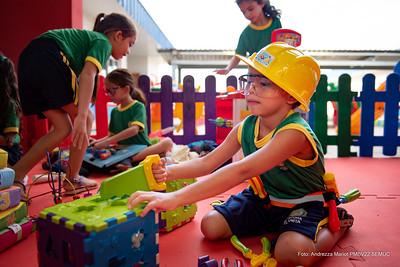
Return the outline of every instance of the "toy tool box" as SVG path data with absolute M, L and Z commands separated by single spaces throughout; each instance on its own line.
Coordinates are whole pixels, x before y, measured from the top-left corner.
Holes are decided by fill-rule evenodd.
M 127 200 L 131 193 L 138 190 L 165 190 L 165 184 L 157 184 L 152 176 L 151 167 L 152 163 L 159 160 L 159 157 L 149 157 L 138 166 L 103 181 L 98 194 L 93 196 L 81 199 L 47 208 L 41 212 L 37 227 L 38 235 L 39 266 L 107 267 L 112 266 L 118 267 L 145 266 L 159 266 L 158 225 L 158 216 L 153 212 L 148 213 L 145 217 L 138 216 L 143 206 L 130 211 L 127 207 Z

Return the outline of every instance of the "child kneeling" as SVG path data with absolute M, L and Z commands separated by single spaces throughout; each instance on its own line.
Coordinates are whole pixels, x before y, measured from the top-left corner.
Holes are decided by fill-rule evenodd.
M 239 236 L 260 235 L 269 232 L 279 233 L 274 252 L 274 256 L 282 266 L 309 266 L 319 259 L 318 252 L 329 252 L 352 223 L 354 218 L 343 209 L 337 209 L 343 227 L 335 232 L 326 227 L 329 212 L 323 195 L 327 190 L 323 178 L 325 172 L 323 151 L 319 141 L 309 125 L 294 109 L 299 108 L 308 112 L 310 100 L 319 81 L 320 69 L 316 61 L 295 48 L 284 43 L 275 42 L 265 47 L 248 58 L 238 56 L 249 66 L 247 74 L 239 77 L 242 92 L 245 96 L 248 108 L 252 114 L 234 127 L 222 144 L 204 157 L 174 165 L 157 164 L 153 166 L 153 174 L 158 182 L 182 178 L 202 177 L 198 181 L 179 190 L 167 193 L 151 192 L 134 192 L 128 201 L 129 209 L 142 202 L 148 202 L 141 215 L 143 216 L 151 210 L 162 211 L 193 203 L 222 193 L 248 179 L 251 187 L 231 197 L 223 204 L 216 206 L 202 219 L 201 230 L 206 238 L 212 240 L 230 238 L 233 234 Z M 241 147 L 245 157 L 241 160 L 216 169 L 233 156 Z M 301 252 L 307 252 L 307 256 L 303 256 Z

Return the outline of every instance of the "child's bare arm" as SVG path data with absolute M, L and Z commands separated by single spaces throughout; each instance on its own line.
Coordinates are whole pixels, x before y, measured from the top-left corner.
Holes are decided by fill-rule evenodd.
M 116 134 L 110 135 L 100 141 L 94 143 L 95 148 L 99 149 L 104 148 L 110 145 L 134 136 L 137 135 L 140 130 L 139 126 L 135 125 L 132 126 Z
M 211 197 L 224 192 L 229 189 L 235 186 L 241 182 L 266 171 L 281 163 L 290 157 L 296 155 L 310 146 L 309 142 L 301 132 L 294 130 L 287 130 L 279 133 L 266 145 L 257 151 L 241 160 L 228 165 L 206 176 L 195 183 L 187 186 L 180 190 L 171 193 L 159 195 L 159 193 L 147 193 L 137 192 L 132 195 L 129 201 L 130 208 L 143 201 L 150 201 L 143 212 L 144 216 L 149 210 L 168 209 L 179 206 L 196 202 L 203 199 Z
M 94 80 L 97 73 L 97 68 L 94 64 L 90 62 L 86 62 L 80 75 L 79 80 L 79 92 L 78 111 L 74 121 L 72 135 L 72 139 L 73 145 L 79 148 L 83 148 L 84 143 L 88 144 L 87 123 L 88 114 L 89 110 L 89 106 L 92 98 L 94 84 Z
M 217 69 L 213 72 L 216 72 L 218 74 L 225 75 L 227 74 L 234 68 L 239 64 L 240 59 L 234 56 L 233 56 L 230 61 L 226 68 L 222 69 Z

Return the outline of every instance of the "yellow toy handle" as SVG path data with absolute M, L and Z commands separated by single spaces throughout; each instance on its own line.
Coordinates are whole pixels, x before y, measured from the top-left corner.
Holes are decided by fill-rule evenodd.
M 160 156 L 157 154 L 147 156 L 143 161 L 139 162 L 141 163 L 139 164 L 143 166 L 145 174 L 148 184 L 150 190 L 155 191 L 165 191 L 166 189 L 166 184 L 165 182 L 161 183 L 157 183 L 153 175 L 152 168 L 152 164 L 157 164 L 161 162 Z

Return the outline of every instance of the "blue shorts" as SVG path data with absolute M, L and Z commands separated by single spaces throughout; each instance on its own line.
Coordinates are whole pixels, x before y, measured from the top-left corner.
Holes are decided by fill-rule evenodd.
M 238 236 L 251 236 L 274 232 L 282 233 L 288 231 L 294 231 L 303 234 L 313 240 L 315 239 L 322 221 L 328 217 L 328 209 L 323 206 L 323 203 L 318 201 L 301 204 L 293 208 L 285 208 L 273 206 L 270 203 L 269 198 L 261 199 L 253 193 L 252 189 L 248 188 L 236 195 L 231 196 L 226 202 L 220 205 L 214 206 L 217 211 L 222 214 L 229 225 L 232 233 Z

